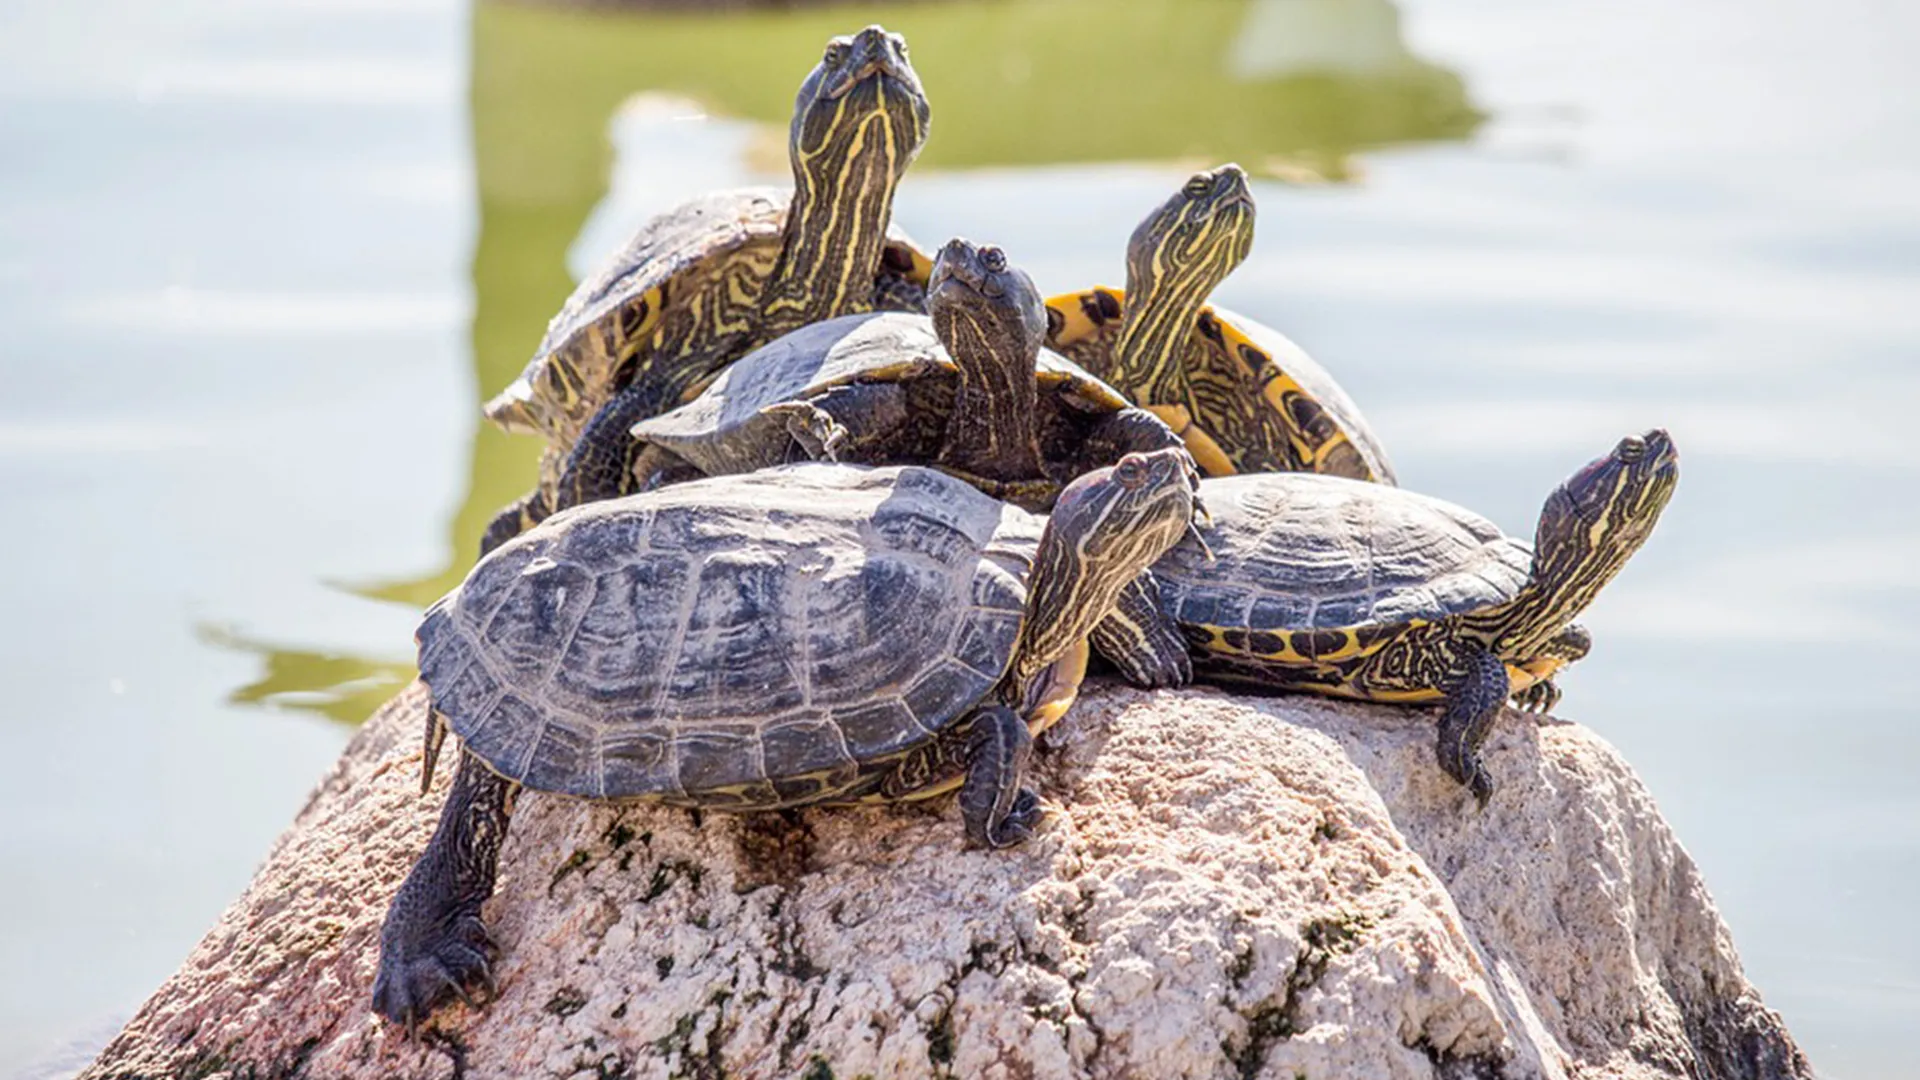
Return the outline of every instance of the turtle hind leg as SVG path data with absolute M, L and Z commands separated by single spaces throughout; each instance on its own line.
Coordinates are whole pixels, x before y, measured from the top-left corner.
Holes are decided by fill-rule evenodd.
M 971 722 L 967 733 L 965 775 L 959 798 L 969 846 L 996 849 L 1014 846 L 1026 840 L 1041 816 L 1038 796 L 1020 783 L 1032 750 L 1032 737 L 1024 721 L 1004 704 L 981 707 Z
M 705 477 L 707 474 L 680 456 L 654 443 L 645 443 L 637 450 L 632 469 L 634 492 L 645 492 Z
M 617 393 L 589 419 L 569 453 L 556 488 L 553 511 L 626 495 L 635 489 L 634 467 L 639 447 L 629 431 L 637 422 L 656 416 L 677 404 L 662 388 L 638 382 Z
M 1510 694 L 1511 684 L 1504 663 L 1487 651 L 1476 648 L 1469 656 L 1465 671 L 1450 688 L 1438 725 L 1437 748 L 1440 766 L 1451 776 L 1469 789 L 1482 807 L 1487 803 L 1493 791 L 1492 780 L 1478 752 Z
M 455 997 L 472 1003 L 471 987 L 493 989 L 491 961 L 497 952 L 479 912 L 493 890 L 500 848 L 508 825 L 516 785 L 495 774 L 469 752 L 463 752 L 435 834 L 393 899 L 381 929 L 381 955 L 373 992 L 373 1009 L 385 1018 L 413 1030 L 437 1006 Z
M 1113 612 L 1094 627 L 1089 638 L 1095 650 L 1118 669 L 1124 680 L 1137 687 L 1185 686 L 1193 680 L 1193 666 L 1187 642 L 1176 624 L 1162 612 L 1158 582 L 1149 571 L 1142 574 L 1122 589 Z

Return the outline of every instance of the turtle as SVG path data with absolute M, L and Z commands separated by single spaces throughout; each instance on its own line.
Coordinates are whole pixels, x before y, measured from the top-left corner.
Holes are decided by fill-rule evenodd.
M 1207 475 L 1276 471 L 1304 471 L 1393 484 L 1396 478 L 1386 451 L 1351 398 L 1322 366 L 1280 332 L 1205 299 L 1250 254 L 1256 212 L 1245 171 L 1233 163 L 1196 174 L 1137 226 L 1127 246 L 1127 289 L 1096 286 L 1048 299 L 1048 345 L 1110 383 L 1136 403 L 1162 417 L 1182 437 Z
M 505 509 L 488 526 L 483 552 L 533 522 L 581 428 L 610 397 L 621 392 L 634 419 L 671 407 L 727 363 L 766 341 L 822 318 L 879 308 L 921 309 L 932 259 L 890 223 L 894 190 L 928 135 L 930 108 L 902 37 L 873 24 L 853 35 L 833 38 L 798 90 L 789 135 L 793 190 L 758 187 L 707 193 L 652 219 L 578 287 L 556 315 L 522 375 L 484 406 L 485 416 L 509 431 L 545 436 L 540 488 Z
M 1511 698 L 1527 710 L 1546 711 L 1560 700 L 1554 674 L 1587 654 L 1592 638 L 1574 620 L 1647 539 L 1678 482 L 1678 454 L 1667 432 L 1657 429 L 1628 437 L 1557 487 L 1544 503 L 1532 544 L 1505 535 L 1493 523 L 1455 504 L 1390 486 L 1312 474 L 1249 474 L 1203 480 L 1201 491 L 1211 522 L 1199 529 L 1206 546 L 1180 545 L 1158 561 L 1149 575 L 1158 592 L 1158 622 L 1094 644 L 1107 656 L 1130 649 L 1157 654 L 1133 659 L 1139 668 L 1190 660 L 1195 678 L 1233 688 L 1302 691 L 1391 703 L 1439 702 L 1438 751 L 1442 768 L 1485 805 L 1494 787 L 1478 751 L 1501 707 Z M 1106 635 L 1135 608 L 1102 623 Z
M 439 1001 L 488 976 L 489 939 L 479 909 L 492 890 L 512 801 L 520 788 L 590 799 L 640 799 L 729 812 L 922 798 L 957 788 L 967 844 L 992 849 L 1021 843 L 1041 817 L 1037 796 L 1021 783 L 1033 733 L 1058 720 L 1073 701 L 1086 660 L 1085 635 L 1127 581 L 1140 574 L 1191 526 L 1198 475 L 1184 450 L 1174 448 L 1126 457 L 1076 480 L 1042 519 L 933 469 L 804 462 L 744 475 L 705 479 L 564 511 L 481 559 L 462 584 L 426 611 L 417 634 L 420 673 L 430 694 L 422 791 L 448 731 L 462 740 L 461 758 L 435 834 L 391 903 L 382 931 L 374 1010 L 410 1027 Z
M 1167 425 L 1070 361 L 1041 347 L 1046 321 L 1040 292 L 1025 272 L 1009 263 L 1003 249 L 954 238 L 939 251 L 930 274 L 927 315 L 887 312 L 838 317 L 791 332 L 733 363 L 694 401 L 621 431 L 597 417 L 576 447 L 555 494 L 556 508 L 648 489 L 689 476 L 736 473 L 807 458 L 871 464 L 932 464 L 1024 509 L 1044 512 L 1071 478 L 1134 451 L 1182 445 Z

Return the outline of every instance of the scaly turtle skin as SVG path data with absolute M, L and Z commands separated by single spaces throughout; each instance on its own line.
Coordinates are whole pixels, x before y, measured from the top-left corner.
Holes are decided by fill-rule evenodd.
M 889 226 L 894 189 L 926 138 L 930 108 L 901 37 L 872 25 L 852 36 L 834 38 L 798 92 L 789 140 L 794 190 L 742 189 L 699 197 L 650 221 L 565 303 L 521 377 L 486 405 L 486 416 L 509 430 L 546 436 L 540 489 L 507 509 L 490 525 L 483 552 L 536 520 L 582 427 L 616 391 L 630 396 L 633 415 L 652 415 L 678 404 L 727 362 L 790 330 L 836 315 L 880 309 L 921 310 L 930 259 Z
M 748 475 L 704 480 L 564 512 L 481 560 L 464 584 L 428 610 L 418 633 L 420 672 L 433 697 L 423 787 L 447 728 L 463 740 L 461 762 L 437 832 L 394 900 L 385 923 L 373 1006 L 388 1019 L 412 1025 L 438 1002 L 488 978 L 490 941 L 479 911 L 491 891 L 514 794 L 520 787 L 596 799 L 641 799 L 738 811 L 924 797 L 957 787 L 969 843 L 997 848 L 1021 842 L 1039 817 L 1038 798 L 1021 781 L 1033 734 L 1069 707 L 1085 663 L 1084 637 L 1122 590 L 1191 527 L 1197 474 L 1181 448 L 1128 456 L 1073 483 L 1043 520 L 933 470 L 805 463 Z
M 1554 673 L 1587 653 L 1591 639 L 1573 621 L 1648 537 L 1678 480 L 1677 453 L 1664 430 L 1627 438 L 1558 487 L 1545 502 L 1533 545 L 1505 536 L 1492 523 L 1455 505 L 1395 488 L 1313 475 L 1267 474 L 1207 479 L 1201 489 L 1212 523 L 1201 530 L 1212 557 L 1184 544 L 1155 564 L 1161 623 L 1135 627 L 1128 639 L 1095 640 L 1102 653 L 1145 652 L 1120 661 L 1124 672 L 1191 658 L 1197 678 L 1231 686 L 1306 691 L 1383 702 L 1443 702 L 1437 741 L 1441 766 L 1485 803 L 1493 787 L 1477 752 L 1502 705 L 1512 698 L 1525 707 L 1542 711 L 1558 701 Z
M 1391 484 L 1395 477 L 1386 453 L 1355 405 L 1330 374 L 1284 335 L 1254 320 L 1204 301 L 1250 251 L 1256 214 L 1244 171 L 1232 164 L 1198 174 L 1138 226 L 1127 247 L 1127 291 L 1098 287 L 1049 299 L 1049 345 L 1101 377 L 1181 434 L 1202 469 L 1210 475 L 1278 471 L 1314 472 Z
M 733 363 L 694 401 L 627 429 L 616 399 L 589 426 L 562 475 L 555 499 L 558 509 L 651 488 L 688 476 L 738 473 L 810 457 L 862 464 L 930 464 L 1029 510 L 1044 511 L 1076 475 L 1119 460 L 1124 453 L 1181 445 L 1166 425 L 1066 359 L 1040 347 L 1047 322 L 1040 294 L 1026 273 L 1009 265 L 1002 250 L 955 239 L 942 248 L 931 273 L 927 315 L 877 313 L 827 320 L 788 334 Z

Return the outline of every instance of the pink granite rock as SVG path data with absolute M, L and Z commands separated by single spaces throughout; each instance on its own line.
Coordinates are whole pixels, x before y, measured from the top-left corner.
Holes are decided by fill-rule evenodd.
M 1019 1077 L 1808 1077 L 1812 1072 L 1777 1016 L 1760 1003 L 1698 873 L 1632 771 L 1609 746 L 1580 726 L 1505 714 L 1487 748 L 1499 791 L 1484 812 L 1434 764 L 1431 713 L 1297 698 L 1254 700 L 1203 690 L 1152 693 L 1093 686 L 1036 760 L 1051 814 L 1030 844 L 1010 852 L 965 852 L 953 802 L 745 817 L 527 795 L 520 800 L 488 915 L 502 949 L 499 998 L 478 1012 L 456 1005 L 439 1011 L 415 1043 L 373 1017 L 368 1006 L 384 907 L 429 835 L 441 800 L 417 795 L 423 694 L 417 685 L 393 701 L 362 730 L 235 904 L 87 1073 L 89 1077 Z

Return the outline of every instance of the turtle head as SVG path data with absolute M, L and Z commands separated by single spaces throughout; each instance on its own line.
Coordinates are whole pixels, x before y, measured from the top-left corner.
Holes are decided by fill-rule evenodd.
M 1048 530 L 1066 544 L 1087 576 L 1108 581 L 1115 596 L 1120 587 L 1147 568 L 1186 534 L 1199 511 L 1199 473 L 1189 453 L 1180 446 L 1127 454 L 1115 465 L 1085 473 L 1063 490 L 1050 516 Z
M 1536 530 L 1531 602 L 1520 605 L 1527 616 L 1522 635 L 1534 649 L 1565 629 L 1648 538 L 1678 483 L 1678 453 L 1666 431 L 1656 429 L 1621 439 L 1611 452 L 1589 463 L 1556 488 L 1545 503 Z
M 1246 174 L 1239 165 L 1229 164 L 1197 173 L 1136 227 L 1127 248 L 1127 296 L 1121 341 L 1116 347 L 1115 366 L 1122 371 L 1122 388 L 1153 404 L 1173 400 L 1173 369 L 1180 366 L 1172 346 L 1187 335 L 1205 299 L 1250 253 L 1254 233 L 1255 209 Z M 1143 384 L 1151 387 L 1151 392 L 1138 389 Z
M 831 198 L 845 186 L 882 180 L 889 193 L 921 147 L 928 132 L 930 106 L 910 61 L 905 39 L 874 24 L 852 35 L 833 37 L 798 91 L 790 133 L 790 151 L 799 190 Z
M 1035 555 L 1021 635 L 1002 692 L 1010 704 L 1022 701 L 1032 678 L 1077 645 L 1113 610 L 1123 588 L 1151 566 L 1189 530 L 1198 507 L 1199 472 L 1188 452 L 1180 446 L 1127 454 L 1115 465 L 1087 472 L 1065 487 L 1048 518 Z
M 1000 356 L 1017 356 L 1029 369 L 1049 326 L 1043 298 L 1028 273 L 1010 264 L 1003 250 L 991 245 L 977 246 L 962 238 L 953 238 L 938 252 L 928 283 L 927 309 L 938 334 L 959 363 L 966 363 L 963 354 L 974 352 L 973 346 L 985 346 Z

